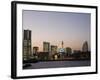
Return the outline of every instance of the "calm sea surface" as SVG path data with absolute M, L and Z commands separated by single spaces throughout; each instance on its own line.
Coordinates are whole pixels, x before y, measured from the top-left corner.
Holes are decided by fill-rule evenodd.
M 86 66 L 90 66 L 91 64 L 90 60 L 84 60 L 82 61 L 49 61 L 45 62 L 47 61 L 40 62 L 42 61 L 35 63 L 29 63 L 32 65 L 23 69 L 34 69 L 47 68 L 54 68 L 67 67 L 79 67 Z

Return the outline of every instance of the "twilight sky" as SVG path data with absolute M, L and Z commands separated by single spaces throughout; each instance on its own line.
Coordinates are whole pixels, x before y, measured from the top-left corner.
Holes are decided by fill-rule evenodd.
M 63 12 L 55 12 L 47 11 L 49 12 L 43 11 L 35 11 L 23 10 L 23 29 L 28 29 L 32 31 L 32 48 L 33 46 L 37 46 L 39 47 L 39 51 L 42 51 L 43 49 L 43 41 L 51 42 L 49 43 L 52 45 L 57 45 L 59 49 L 61 46 L 61 41 L 65 42 L 64 43 L 64 47 L 70 47 L 74 50 L 80 50 L 82 49 L 82 45 L 84 41 L 88 41 L 89 48 L 90 50 L 90 24 L 91 18 L 90 20 L 91 15 L 88 13 L 79 13 Z

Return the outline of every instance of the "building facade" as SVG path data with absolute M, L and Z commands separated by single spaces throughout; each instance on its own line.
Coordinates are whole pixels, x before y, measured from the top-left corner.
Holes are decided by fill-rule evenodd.
M 53 54 L 57 53 L 57 46 L 53 45 L 51 45 L 51 54 Z
M 66 47 L 65 50 L 66 55 L 69 56 L 71 55 L 72 51 L 73 50 L 69 47 Z
M 39 61 L 44 60 L 49 60 L 49 52 L 38 52 L 37 57 L 38 55 L 38 60 L 41 60 Z
M 39 47 L 35 46 L 34 48 L 33 46 L 33 54 L 37 54 L 38 53 Z
M 23 35 L 24 35 L 23 38 L 23 60 L 28 60 L 30 57 L 32 53 L 31 48 L 31 31 L 29 30 L 24 30 Z
M 48 42 L 43 42 L 43 52 L 50 52 L 50 43 Z

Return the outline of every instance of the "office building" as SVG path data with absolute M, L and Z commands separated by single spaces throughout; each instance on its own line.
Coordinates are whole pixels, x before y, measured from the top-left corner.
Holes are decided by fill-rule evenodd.
M 23 35 L 23 60 L 28 60 L 30 57 L 32 52 L 31 49 L 31 31 L 29 30 L 24 30 Z
M 39 47 L 35 46 L 34 48 L 33 46 L 33 54 L 37 54 L 38 53 Z
M 57 46 L 53 45 L 51 45 L 51 54 L 53 54 L 57 53 Z
M 50 43 L 48 42 L 43 42 L 43 52 L 50 52 Z
M 37 57 L 38 55 L 38 60 L 41 60 L 39 61 L 44 60 L 49 60 L 49 52 L 38 52 Z

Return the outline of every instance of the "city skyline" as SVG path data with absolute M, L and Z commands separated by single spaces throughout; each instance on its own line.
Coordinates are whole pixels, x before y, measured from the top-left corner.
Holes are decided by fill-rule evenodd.
M 90 17 L 91 15 L 87 13 L 77 13 L 65 12 L 67 13 L 63 12 L 51 12 L 47 11 L 49 12 L 41 11 L 29 11 L 23 10 L 23 29 L 27 29 L 32 30 L 32 47 L 37 46 L 39 47 L 39 51 L 43 51 L 43 43 L 44 41 L 52 43 L 50 44 L 53 45 L 57 45 L 59 49 L 61 46 L 61 42 L 64 41 L 64 47 L 71 47 L 74 51 L 74 49 L 77 50 L 82 50 L 82 46 L 85 40 L 86 42 L 87 40 L 89 47 L 89 51 L 90 49 Z
M 84 43 L 87 43 L 85 46 L 85 47 L 87 47 L 87 48 L 85 48 L 85 50 L 90 51 L 90 50 L 88 50 L 88 47 L 87 46 L 88 46 L 88 42 L 87 41 L 83 42 L 83 44 L 81 46 L 82 46 L 82 49 L 80 50 L 80 49 L 76 50 L 71 48 L 71 47 L 68 46 L 65 46 L 65 47 L 60 47 L 58 48 L 58 46 L 57 45 L 50 44 L 50 42 L 43 42 L 43 43 L 49 43 L 49 51 L 51 51 L 51 46 L 54 46 L 57 47 L 57 52 L 59 52 L 59 49 L 63 48 L 63 49 L 69 48 L 72 49 L 72 51 L 85 51 L 83 50 Z M 39 46 L 32 46 L 32 48 L 37 47 L 39 51 Z M 44 47 L 42 51 L 39 52 L 45 52 Z M 44 44 L 42 46 L 43 47 Z M 62 46 L 62 45 L 61 45 Z M 86 46 L 87 45 L 87 46 Z

